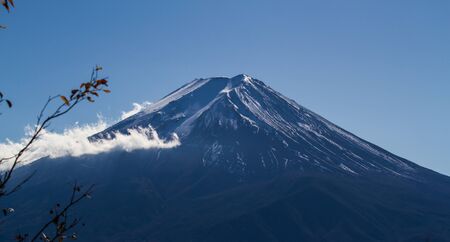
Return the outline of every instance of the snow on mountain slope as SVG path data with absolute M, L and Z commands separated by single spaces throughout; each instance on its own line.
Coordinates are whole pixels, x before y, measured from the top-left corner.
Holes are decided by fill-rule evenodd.
M 338 172 L 350 175 L 359 175 L 367 173 L 387 173 L 412 178 L 421 168 L 413 163 L 392 154 L 344 130 L 272 89 L 262 82 L 247 75 L 239 75 L 232 78 L 221 77 L 195 80 L 187 84 L 151 105 L 141 112 L 124 120 L 92 137 L 93 139 L 108 137 L 117 131 L 126 133 L 130 129 L 153 126 L 163 138 L 169 138 L 174 132 L 179 136 L 183 146 L 192 147 L 192 153 L 202 153 L 202 161 L 205 166 L 221 166 L 233 173 L 253 174 L 259 171 L 291 169 L 308 170 L 327 172 Z

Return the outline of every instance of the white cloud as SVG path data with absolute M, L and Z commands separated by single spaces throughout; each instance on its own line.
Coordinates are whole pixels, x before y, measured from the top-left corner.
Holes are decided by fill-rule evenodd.
M 121 120 L 123 120 L 143 110 L 147 107 L 151 105 L 151 102 L 146 101 L 141 104 L 137 103 L 133 103 L 133 109 L 129 111 L 123 112 L 122 111 Z
M 104 130 L 109 125 L 100 117 L 97 123 L 81 125 L 76 124 L 60 133 L 44 130 L 39 138 L 22 157 L 23 164 L 27 164 L 40 158 L 46 157 L 55 158 L 66 156 L 73 156 L 75 157 L 88 154 L 97 154 L 114 150 L 119 150 L 132 151 L 138 149 L 165 148 L 172 148 L 180 145 L 178 137 L 175 133 L 170 140 L 166 140 L 160 139 L 157 133 L 152 127 L 142 128 L 135 130 L 129 130 L 129 134 L 124 134 L 116 133 L 113 139 L 101 140 L 90 142 L 88 137 Z M 8 157 L 18 152 L 25 144 L 28 140 L 33 131 L 29 128 L 26 128 L 25 137 L 16 142 L 9 140 L 0 144 L 0 157 Z M 134 107 L 132 111 L 124 112 L 121 119 L 137 110 L 142 110 L 149 102 L 141 104 L 133 104 Z M 5 163 L 2 168 L 9 164 Z

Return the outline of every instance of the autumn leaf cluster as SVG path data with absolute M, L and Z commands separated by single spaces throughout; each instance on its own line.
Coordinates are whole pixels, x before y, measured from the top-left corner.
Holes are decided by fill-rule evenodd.
M 60 95 L 61 100 L 68 106 L 70 106 L 72 102 L 76 102 L 80 101 L 84 99 L 88 100 L 90 102 L 95 102 L 94 97 L 99 97 L 101 92 L 106 93 L 112 92 L 108 89 L 107 90 L 108 84 L 108 80 L 105 78 L 97 78 L 98 72 L 102 70 L 102 67 L 97 66 L 92 73 L 91 80 L 88 82 L 81 83 L 80 87 L 77 89 L 72 89 L 70 95 L 71 96 Z
M 0 2 L 3 7 L 9 12 L 12 6 L 13 8 L 14 6 L 14 1 L 12 0 L 1 0 Z
M 12 103 L 9 99 L 5 99 L 3 94 L 4 93 L 0 92 L 0 103 L 1 103 L 5 102 L 10 109 L 12 107 Z

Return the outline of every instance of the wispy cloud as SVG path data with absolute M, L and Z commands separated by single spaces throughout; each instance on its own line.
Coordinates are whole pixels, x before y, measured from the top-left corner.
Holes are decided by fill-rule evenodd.
M 140 104 L 138 103 L 133 103 L 133 108 L 131 110 L 127 111 L 123 111 L 121 116 L 121 120 L 123 120 L 133 115 L 138 113 L 150 105 L 151 105 L 151 102 L 146 101 Z
M 27 164 L 40 158 L 46 157 L 55 158 L 66 156 L 79 156 L 89 154 L 97 154 L 114 150 L 119 150 L 132 151 L 138 149 L 167 148 L 172 148 L 181 145 L 177 135 L 173 134 L 171 139 L 167 140 L 160 139 L 156 131 L 151 127 L 144 127 L 134 130 L 129 130 L 129 134 L 124 134 L 116 133 L 113 139 L 99 140 L 92 142 L 88 140 L 88 137 L 102 131 L 109 126 L 100 116 L 97 123 L 80 125 L 76 124 L 70 128 L 66 128 L 63 132 L 53 132 L 45 130 L 40 137 L 23 156 L 23 164 Z M 6 140 L 6 142 L 0 143 L 0 157 L 8 157 L 17 152 L 28 140 L 32 132 L 31 128 L 27 127 L 24 137 L 17 141 Z M 133 104 L 133 110 L 122 113 L 121 120 L 138 112 L 150 104 L 146 102 L 142 104 Z

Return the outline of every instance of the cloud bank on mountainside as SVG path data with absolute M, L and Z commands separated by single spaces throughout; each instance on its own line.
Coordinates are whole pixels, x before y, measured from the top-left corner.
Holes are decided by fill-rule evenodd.
M 100 117 L 97 123 L 81 125 L 76 124 L 70 128 L 66 128 L 63 132 L 55 132 L 44 130 L 39 138 L 22 157 L 23 164 L 28 164 L 38 159 L 45 157 L 56 158 L 66 156 L 73 156 L 92 155 L 117 150 L 124 150 L 129 152 L 137 149 L 172 148 L 181 145 L 177 135 L 173 134 L 170 140 L 160 139 L 157 133 L 151 126 L 132 130 L 128 130 L 129 134 L 116 133 L 113 138 L 93 141 L 89 141 L 88 137 L 102 131 L 108 127 L 108 124 Z M 29 139 L 33 131 L 31 127 L 26 128 L 25 136 L 18 141 L 7 140 L 0 144 L 0 158 L 10 157 L 21 149 Z M 122 112 L 121 120 L 122 120 L 139 112 L 144 108 L 149 105 L 149 101 L 142 104 L 134 103 L 132 111 Z M 4 163 L 0 168 L 5 168 L 9 163 Z

